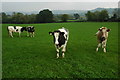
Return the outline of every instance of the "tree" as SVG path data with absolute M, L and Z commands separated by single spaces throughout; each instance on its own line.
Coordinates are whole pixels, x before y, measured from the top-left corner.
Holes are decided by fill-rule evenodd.
M 113 14 L 114 16 L 114 14 L 118 17 L 116 18 L 120 17 L 120 12 L 118 11 L 120 11 L 119 7 L 118 9 L 114 9 Z
M 2 12 L 2 23 L 7 23 L 7 19 L 8 21 L 6 13 Z
M 75 19 L 79 19 L 80 18 L 79 14 L 75 13 L 77 14 L 74 14 Z
M 54 16 L 54 20 L 53 18 L 54 22 L 59 22 L 61 19 L 61 15 L 59 14 L 55 14 Z
M 24 14 L 20 13 L 16 13 L 14 12 L 12 16 L 12 22 L 15 23 L 20 24 L 24 23 L 25 19 Z
M 99 21 L 100 17 L 100 12 L 99 11 L 95 11 L 94 14 L 94 21 Z
M 68 14 L 64 14 L 61 16 L 61 20 L 64 22 L 67 22 L 68 18 L 69 20 L 69 15 Z
M 99 17 L 100 15 L 99 20 L 102 21 L 107 21 L 109 18 L 107 10 L 103 10 L 101 11 Z
M 88 21 L 92 21 L 92 13 L 93 12 L 89 11 L 85 14 L 86 16 Z
M 114 15 L 110 18 L 110 21 L 117 21 L 118 19 L 116 14 L 112 14 Z
M 40 10 L 39 14 L 37 14 L 36 18 L 37 22 L 46 23 L 53 22 L 53 15 L 52 11 L 48 10 L 49 9 L 45 9 L 41 11 Z
M 86 15 L 88 21 L 108 21 L 109 17 L 107 10 L 101 10 L 103 11 L 98 11 L 92 12 L 88 11 L 85 15 Z
M 110 19 L 112 21 L 120 21 L 120 8 L 116 8 L 115 10 L 114 8 L 113 15 Z
M 35 14 L 27 15 L 28 14 L 24 15 L 25 21 L 24 19 L 25 23 L 35 23 L 36 21 L 36 15 Z

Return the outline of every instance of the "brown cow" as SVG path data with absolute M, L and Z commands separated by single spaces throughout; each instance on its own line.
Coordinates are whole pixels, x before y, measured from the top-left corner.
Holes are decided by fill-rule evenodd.
M 97 30 L 99 31 L 96 33 L 98 44 L 98 45 L 96 49 L 96 53 L 101 45 L 102 44 L 103 51 L 106 52 L 106 45 L 108 36 L 108 32 L 111 30 L 106 28 L 107 27 L 103 27 Z

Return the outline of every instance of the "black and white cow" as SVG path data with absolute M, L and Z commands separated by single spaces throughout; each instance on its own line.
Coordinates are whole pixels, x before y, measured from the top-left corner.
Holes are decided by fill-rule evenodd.
M 15 32 L 19 33 L 19 38 L 21 33 L 21 32 L 26 31 L 26 27 L 16 26 L 8 26 L 7 28 L 9 36 L 13 37 L 13 32 Z
M 32 26 L 28 26 L 27 28 L 26 26 L 27 32 L 27 36 L 34 37 L 35 28 Z
M 57 30 L 56 30 L 53 32 L 49 32 L 50 35 L 53 35 L 55 47 L 57 52 L 57 58 L 59 58 L 59 54 L 61 47 L 62 49 L 62 56 L 64 59 L 65 54 L 64 54 L 66 50 L 66 46 L 68 41 L 69 36 L 69 32 L 68 29 L 62 28 Z

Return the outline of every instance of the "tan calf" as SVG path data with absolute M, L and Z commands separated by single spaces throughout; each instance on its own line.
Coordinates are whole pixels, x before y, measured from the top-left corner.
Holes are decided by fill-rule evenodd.
M 99 48 L 102 44 L 103 51 L 106 52 L 106 45 L 108 36 L 108 32 L 111 30 L 106 28 L 107 27 L 103 27 L 97 30 L 99 31 L 96 33 L 98 44 L 97 49 L 96 47 L 96 51 L 97 53 Z

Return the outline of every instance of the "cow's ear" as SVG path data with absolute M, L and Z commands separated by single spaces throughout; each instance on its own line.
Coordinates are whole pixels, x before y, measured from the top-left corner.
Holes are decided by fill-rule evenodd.
M 112 29 L 107 29 L 107 33 L 108 32 Z
M 98 30 L 101 31 L 103 30 L 99 28 Z
M 64 35 L 64 32 L 59 32 L 63 35 Z
M 53 35 L 53 32 L 49 32 L 49 35 Z

